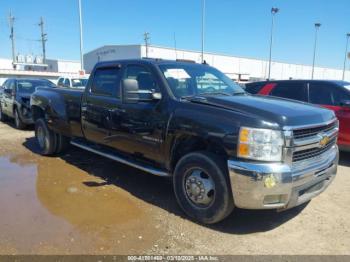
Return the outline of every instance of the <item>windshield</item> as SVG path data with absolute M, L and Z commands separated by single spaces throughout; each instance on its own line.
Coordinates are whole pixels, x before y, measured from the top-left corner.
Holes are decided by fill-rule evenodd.
M 72 80 L 72 86 L 75 87 L 85 87 L 87 83 L 88 79 L 82 79 L 84 78 L 80 79 L 77 78 L 73 79 Z
M 47 80 L 18 80 L 17 83 L 17 88 L 18 92 L 23 93 L 33 93 L 36 89 L 38 87 L 55 87 L 55 85 L 51 82 Z
M 189 96 L 202 95 L 230 95 L 240 93 L 244 93 L 244 90 L 225 75 L 216 69 L 207 65 L 193 64 L 170 64 L 166 65 L 159 65 L 174 95 L 178 98 Z

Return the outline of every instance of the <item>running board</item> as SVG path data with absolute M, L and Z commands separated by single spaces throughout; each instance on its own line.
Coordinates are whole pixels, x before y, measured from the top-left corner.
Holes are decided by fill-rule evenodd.
M 115 155 L 108 152 L 103 152 L 103 150 L 98 150 L 93 148 L 88 145 L 73 141 L 69 142 L 74 146 L 78 147 L 82 149 L 86 150 L 99 155 L 110 159 L 121 163 L 141 170 L 158 176 L 167 177 L 171 176 L 170 174 L 164 171 L 152 167 L 144 166 L 139 164 L 134 161 L 127 160 Z

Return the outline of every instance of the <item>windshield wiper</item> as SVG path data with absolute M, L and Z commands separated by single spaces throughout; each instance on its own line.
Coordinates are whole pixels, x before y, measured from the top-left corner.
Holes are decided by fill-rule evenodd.
M 239 95 L 246 94 L 246 92 L 236 92 L 231 95 Z

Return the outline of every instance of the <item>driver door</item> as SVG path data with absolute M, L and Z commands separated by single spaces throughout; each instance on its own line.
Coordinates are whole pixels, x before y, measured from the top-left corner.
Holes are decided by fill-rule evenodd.
M 123 99 L 119 111 L 113 112 L 112 119 L 112 129 L 115 135 L 115 138 L 119 140 L 119 145 L 123 151 L 133 155 L 138 158 L 149 160 L 160 163 L 164 160 L 160 153 L 161 146 L 163 143 L 163 136 L 167 121 L 168 118 L 162 107 L 162 100 L 128 102 L 125 98 L 125 93 L 122 89 Z M 146 65 L 128 65 L 125 69 L 122 80 L 129 79 L 137 80 L 139 89 L 141 91 L 147 91 L 160 92 L 159 85 L 154 73 Z

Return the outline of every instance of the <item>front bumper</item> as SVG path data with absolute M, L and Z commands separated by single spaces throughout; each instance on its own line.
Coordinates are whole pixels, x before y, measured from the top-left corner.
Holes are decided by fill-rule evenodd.
M 299 205 L 308 201 L 324 191 L 332 181 L 336 175 L 339 157 L 338 147 L 335 145 L 324 154 L 315 159 L 310 159 L 289 165 L 284 163 L 263 163 L 228 160 L 228 167 L 232 191 L 235 205 L 240 208 L 253 209 L 287 209 Z

